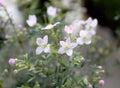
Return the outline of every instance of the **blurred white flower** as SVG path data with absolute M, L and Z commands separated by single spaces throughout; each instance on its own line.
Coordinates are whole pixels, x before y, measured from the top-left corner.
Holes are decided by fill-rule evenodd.
M 92 20 L 92 18 L 90 17 L 85 21 L 86 25 L 85 26 L 86 30 L 87 30 L 92 34 L 90 35 L 95 35 L 96 34 L 96 30 L 95 30 L 98 23 L 97 19 Z
M 43 30 L 48 30 L 53 28 L 57 25 L 61 23 L 60 22 L 56 22 L 56 23 L 52 25 L 53 24 L 49 24 L 45 27 L 41 29 Z
M 26 19 L 27 24 L 31 27 L 32 27 L 37 23 L 37 19 L 35 15 L 29 15 L 29 17 L 27 21 Z
M 57 15 L 57 8 L 50 6 L 47 8 L 47 14 L 54 17 Z
M 77 45 L 77 43 L 73 43 L 72 41 L 72 44 L 69 37 L 66 41 L 60 41 L 60 44 L 61 46 L 58 51 L 59 54 L 64 54 L 65 52 L 68 56 L 72 56 L 73 52 L 73 47 L 74 49 Z
M 44 51 L 46 53 L 50 52 L 50 45 L 48 43 L 48 37 L 49 36 L 45 35 L 42 40 L 42 38 L 37 38 L 36 42 L 38 46 L 36 49 L 36 55 L 38 55 Z
M 73 26 L 71 25 L 67 26 L 65 26 L 64 31 L 69 34 L 72 34 L 74 30 Z
M 89 31 L 85 30 L 81 30 L 79 35 L 81 36 L 77 38 L 76 42 L 80 45 L 86 44 L 90 44 L 91 42 L 91 37 L 93 36 L 91 36 Z

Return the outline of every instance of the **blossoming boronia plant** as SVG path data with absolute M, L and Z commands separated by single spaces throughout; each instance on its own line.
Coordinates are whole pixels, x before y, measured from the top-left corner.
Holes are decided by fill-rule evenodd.
M 23 55 L 22 59 L 20 59 L 21 57 L 16 60 L 17 59 L 10 59 L 9 62 L 10 65 L 15 65 L 16 67 L 13 72 L 17 75 L 18 72 L 24 69 L 28 72 L 26 73 L 31 75 L 30 76 L 26 83 L 23 84 L 24 86 L 32 88 L 95 88 L 102 87 L 98 85 L 100 85 L 104 86 L 104 82 L 101 82 L 101 78 L 99 74 L 101 72 L 103 72 L 103 68 L 98 68 L 102 66 L 96 66 L 92 65 L 88 66 L 88 73 L 83 73 L 85 72 L 81 69 L 85 69 L 84 66 L 88 63 L 87 58 L 88 57 L 85 58 L 81 55 L 80 50 L 83 45 L 89 45 L 92 43 L 92 39 L 95 34 L 95 29 L 97 25 L 97 21 L 96 19 L 88 18 L 86 21 L 82 20 L 78 21 L 78 22 L 80 29 L 79 33 L 73 38 L 71 35 L 76 30 L 75 26 L 71 24 L 69 25 L 64 25 L 62 29 L 58 26 L 60 25 L 62 26 L 60 22 L 52 23 L 50 24 L 52 25 L 47 25 L 46 27 L 42 26 L 43 27 L 38 28 L 37 33 L 42 33 L 41 35 L 33 36 L 35 37 L 33 47 L 29 47 L 33 49 L 32 54 L 30 53 Z M 36 26 L 37 19 L 35 15 L 32 16 L 30 15 L 28 20 L 26 21 L 29 27 L 33 28 L 33 26 L 38 27 L 37 25 L 41 25 L 38 22 Z M 49 7 L 47 11 L 48 15 L 56 16 L 56 9 Z M 63 36 L 62 32 L 64 32 L 69 35 Z M 29 83 L 33 83 L 30 86 Z M 30 30 L 32 29 L 28 29 L 28 31 Z M 52 11 L 52 13 L 49 12 Z

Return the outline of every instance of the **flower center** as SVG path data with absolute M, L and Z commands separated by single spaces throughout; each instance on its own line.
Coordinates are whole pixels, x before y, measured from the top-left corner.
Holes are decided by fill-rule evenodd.
M 65 46 L 65 49 L 69 49 L 69 45 L 67 43 Z
M 41 45 L 41 47 L 45 47 L 46 45 L 46 43 L 42 42 Z
M 83 36 L 83 38 L 82 38 L 84 41 L 87 40 L 87 36 Z

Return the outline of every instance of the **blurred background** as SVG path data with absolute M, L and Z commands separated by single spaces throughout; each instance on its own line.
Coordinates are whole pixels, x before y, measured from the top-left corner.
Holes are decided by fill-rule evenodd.
M 95 41 L 94 42 L 93 47 L 89 51 L 85 50 L 84 49 L 85 48 L 90 48 L 88 47 L 83 47 L 82 54 L 88 58 L 94 58 L 91 63 L 102 64 L 105 70 L 105 74 L 101 76 L 105 79 L 105 87 L 103 88 L 120 88 L 120 0 L 0 0 L 0 2 L 4 4 L 5 5 L 13 20 L 14 25 L 19 29 L 21 29 L 17 27 L 22 27 L 19 25 L 27 26 L 26 21 L 25 21 L 28 17 L 29 14 L 34 14 L 38 17 L 38 22 L 44 25 L 49 23 L 49 18 L 48 20 L 46 11 L 48 6 L 53 6 L 59 8 L 60 12 L 59 17 L 60 21 L 65 23 L 68 24 L 72 23 L 72 21 L 78 19 L 78 20 L 82 20 L 86 19 L 90 17 L 98 19 L 97 33 L 97 37 Z M 1 72 L 0 79 L 0 85 L 4 85 L 4 87 L 2 88 L 14 88 L 15 85 L 19 85 L 24 83 L 27 79 L 20 75 L 16 77 L 12 72 L 12 69 L 9 67 L 8 62 L 10 56 L 14 56 L 14 57 L 20 54 L 21 53 L 26 53 L 21 50 L 16 48 L 17 46 L 16 44 L 13 48 L 13 42 L 9 41 L 10 44 L 8 46 L 6 43 L 7 38 L 12 34 L 11 32 L 13 29 L 10 25 L 9 21 L 6 19 L 8 19 L 5 13 L 1 8 L 0 10 L 0 65 L 0 74 Z M 19 42 L 23 42 L 27 39 L 31 38 L 31 37 L 35 31 L 30 31 L 29 33 L 29 37 L 25 39 L 22 37 L 25 37 L 20 35 L 19 38 Z M 30 46 L 32 41 L 28 41 Z M 17 53 L 12 53 L 13 49 Z M 28 48 L 27 46 L 23 46 L 23 48 Z M 5 84 L 8 83 L 8 85 Z M 46 16 L 46 21 L 45 19 Z M 78 32 L 77 30 L 76 33 Z M 7 87 L 10 86 L 12 87 Z

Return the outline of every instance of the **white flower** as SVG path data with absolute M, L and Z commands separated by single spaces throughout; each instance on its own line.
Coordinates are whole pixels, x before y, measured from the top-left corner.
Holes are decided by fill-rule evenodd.
M 60 22 L 56 22 L 56 23 L 52 25 L 53 24 L 49 24 L 45 27 L 41 29 L 43 30 L 48 30 L 53 28 L 57 25 L 61 23 Z
M 90 44 L 91 42 L 91 37 L 93 36 L 91 36 L 89 31 L 85 30 L 81 30 L 79 35 L 80 35 L 79 39 L 78 37 L 76 41 L 79 45 L 87 44 Z
M 57 12 L 57 8 L 50 6 L 47 8 L 47 14 L 51 16 L 55 17 Z
M 86 22 L 86 26 L 85 24 L 86 30 L 90 31 L 91 35 L 95 35 L 96 34 L 96 30 L 95 30 L 98 23 L 97 19 L 92 20 L 92 18 L 90 17 L 84 22 Z
M 73 47 L 74 49 L 77 45 L 77 43 L 73 43 L 72 41 L 72 44 L 69 37 L 66 41 L 60 41 L 60 44 L 61 46 L 58 51 L 59 54 L 64 54 L 65 52 L 68 56 L 72 56 L 73 52 Z
M 67 26 L 65 26 L 64 31 L 69 34 L 73 34 L 72 33 L 74 30 L 73 26 L 71 25 Z
M 38 46 L 36 49 L 36 55 L 37 55 L 43 52 L 44 51 L 46 53 L 50 52 L 50 45 L 48 43 L 48 36 L 47 35 L 42 38 L 44 39 L 40 38 L 37 38 L 36 42 Z
M 29 26 L 32 27 L 37 23 L 37 19 L 35 15 L 29 15 L 29 17 L 27 21 L 26 21 Z

